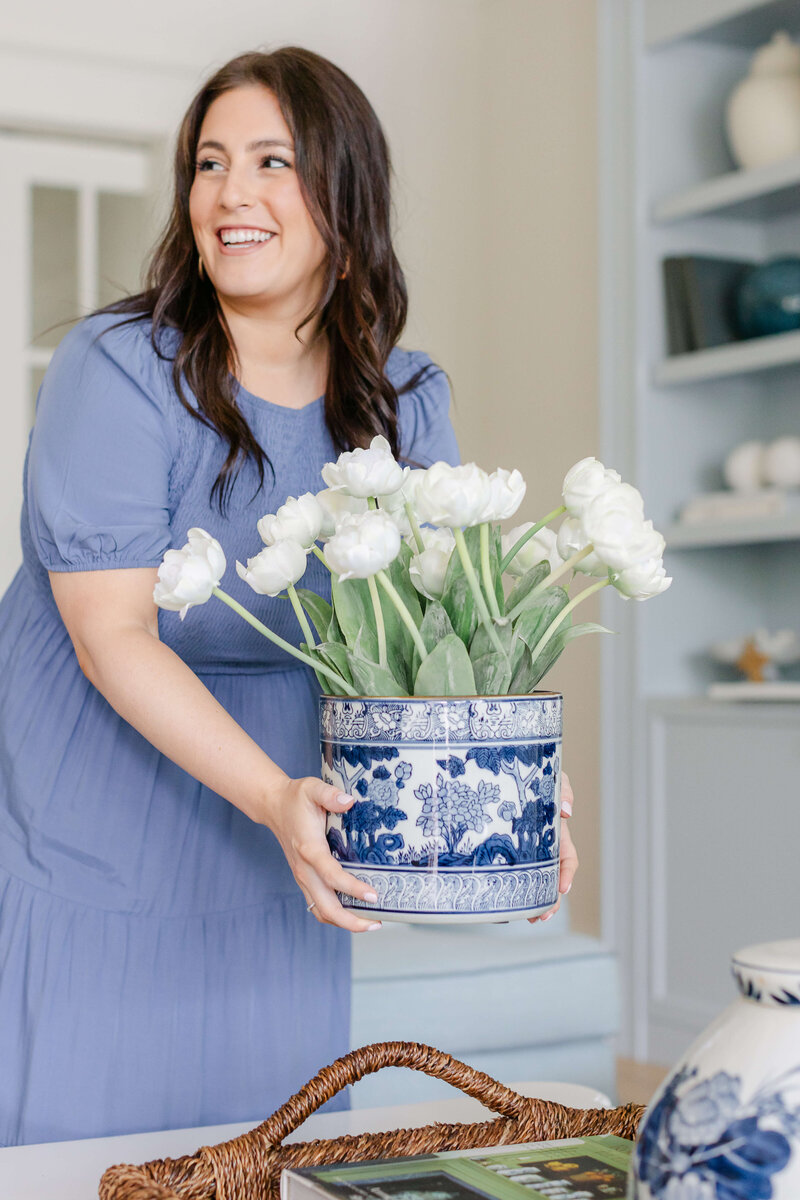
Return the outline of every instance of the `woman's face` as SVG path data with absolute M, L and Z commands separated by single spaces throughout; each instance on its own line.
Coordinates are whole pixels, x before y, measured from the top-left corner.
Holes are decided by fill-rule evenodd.
M 189 197 L 190 218 L 196 244 L 206 272 L 221 298 L 237 308 L 267 305 L 293 316 L 312 307 L 321 295 L 328 253 L 301 194 L 291 135 L 274 94 L 258 84 L 227 91 L 211 104 L 200 129 L 194 178 Z

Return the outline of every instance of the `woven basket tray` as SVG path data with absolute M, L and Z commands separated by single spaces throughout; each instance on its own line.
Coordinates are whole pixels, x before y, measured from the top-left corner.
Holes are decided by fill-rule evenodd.
M 485 1074 L 429 1046 L 405 1042 L 377 1043 L 355 1050 L 327 1066 L 262 1124 L 241 1136 L 212 1147 L 202 1147 L 193 1156 L 153 1161 L 140 1166 L 122 1165 L 109 1168 L 100 1181 L 99 1200 L 279 1200 L 280 1171 L 288 1167 L 302 1167 L 581 1136 L 608 1134 L 634 1139 L 643 1106 L 629 1105 L 615 1109 L 572 1109 L 556 1103 L 524 1097 Z M 280 1144 L 316 1110 L 346 1086 L 386 1066 L 411 1068 L 448 1082 L 501 1115 L 495 1120 L 468 1124 L 444 1124 L 285 1145 Z

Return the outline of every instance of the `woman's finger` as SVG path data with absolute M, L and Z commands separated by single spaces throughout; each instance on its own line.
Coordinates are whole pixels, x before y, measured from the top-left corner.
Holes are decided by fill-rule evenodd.
M 561 778 L 561 816 L 569 818 L 572 814 L 574 799 L 573 789 L 566 773 L 562 771 Z
M 343 792 L 340 788 L 325 783 L 320 779 L 309 777 L 304 783 L 304 790 L 311 800 L 325 810 L 334 813 L 338 813 L 347 810 L 352 804 L 355 798 Z
M 335 893 L 313 869 L 309 868 L 304 874 L 304 880 L 301 889 L 308 898 L 309 910 L 318 921 L 344 928 L 355 933 L 373 931 L 381 928 L 381 924 L 370 918 L 359 917 L 354 910 L 346 909 L 339 901 Z
M 577 853 L 566 823 L 561 823 L 561 844 L 559 886 L 559 892 L 564 895 L 569 891 L 579 864 Z

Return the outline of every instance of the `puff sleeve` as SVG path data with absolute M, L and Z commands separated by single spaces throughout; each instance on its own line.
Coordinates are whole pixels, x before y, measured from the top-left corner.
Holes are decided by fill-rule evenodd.
M 169 519 L 169 476 L 178 445 L 163 366 L 149 343 L 149 333 L 139 324 L 114 328 L 121 318 L 90 317 L 68 333 L 55 352 L 41 388 L 28 460 L 26 492 L 30 533 L 40 561 L 50 571 L 62 572 L 157 565 L 171 542 Z
M 449 415 L 451 395 L 447 375 L 426 354 L 415 352 L 402 352 L 404 362 L 393 371 L 395 386 L 399 387 L 423 368 L 425 372 L 416 388 L 399 396 L 398 412 L 402 457 L 412 465 L 427 467 L 440 459 L 456 466 L 460 461 L 459 449 Z

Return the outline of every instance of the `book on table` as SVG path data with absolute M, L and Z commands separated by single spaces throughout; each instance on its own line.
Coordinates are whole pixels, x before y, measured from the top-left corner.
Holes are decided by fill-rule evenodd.
M 603 1135 L 388 1159 L 283 1170 L 280 1185 L 281 1200 L 601 1200 L 624 1200 L 630 1159 L 634 1143 L 613 1135 Z

